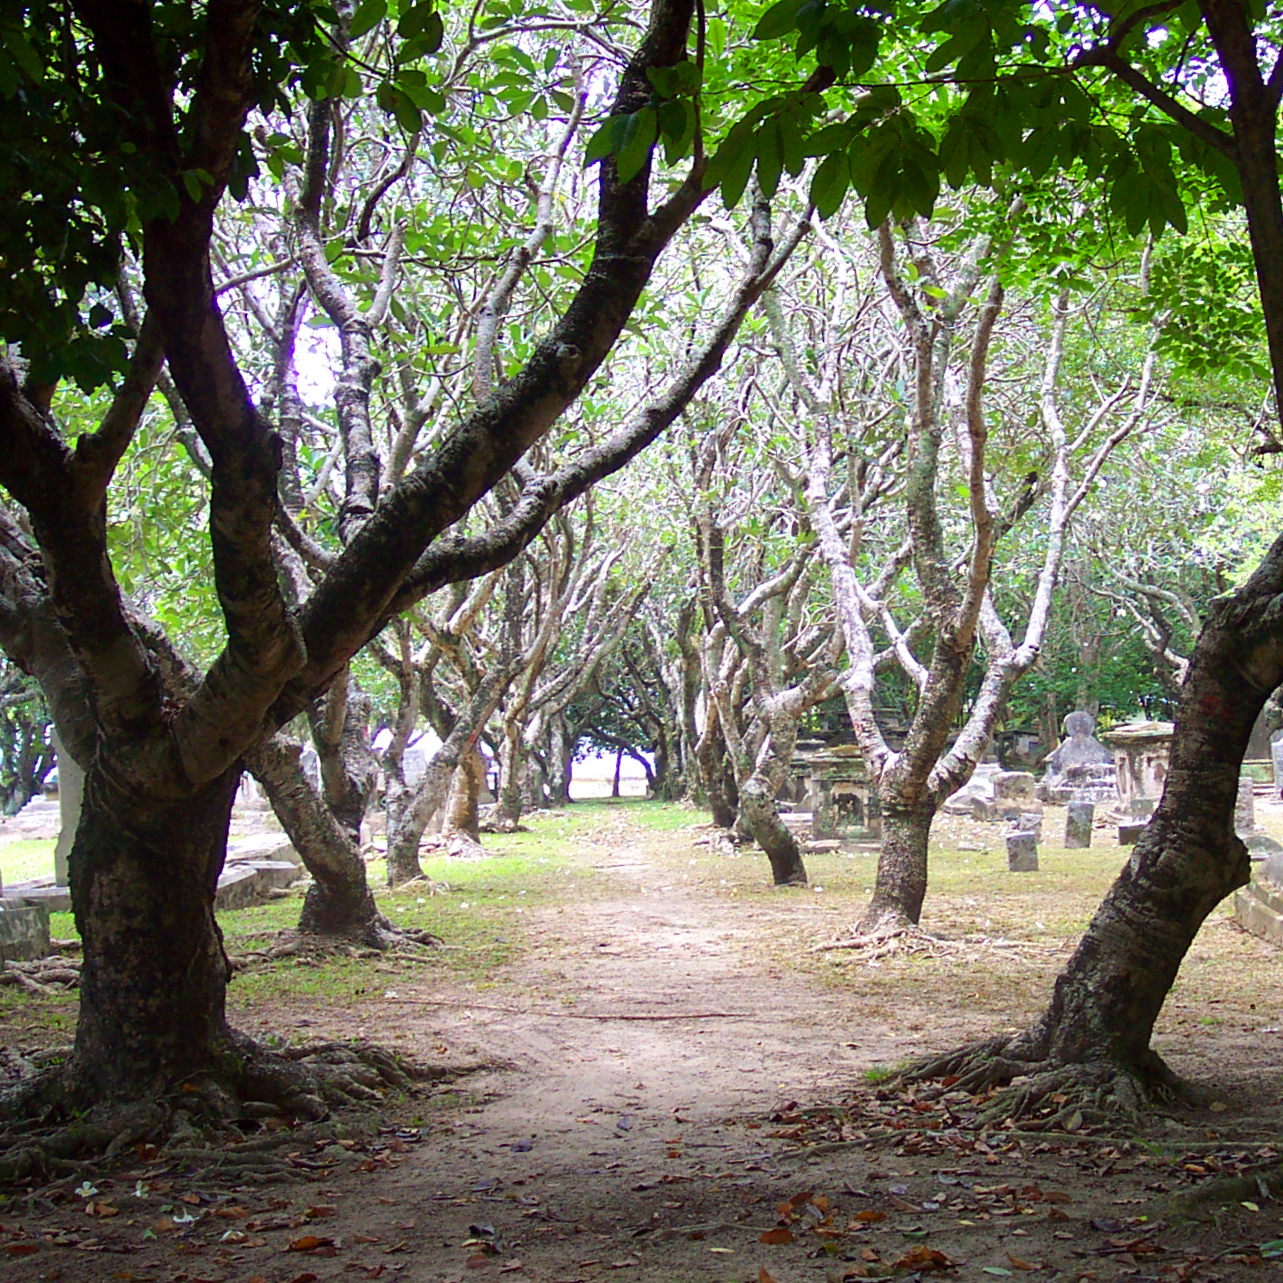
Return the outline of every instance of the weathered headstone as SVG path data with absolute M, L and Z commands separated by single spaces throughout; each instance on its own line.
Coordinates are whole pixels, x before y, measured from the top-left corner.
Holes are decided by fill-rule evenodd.
M 1067 805 L 1067 812 L 1065 838 L 1065 848 L 1070 849 L 1085 849 L 1091 846 L 1094 819 L 1094 803 L 1087 801 L 1069 801 Z
M 1009 832 L 1014 833 L 1031 833 L 1036 840 L 1041 840 L 1043 816 L 1041 811 L 1019 811 L 1009 816 Z
M 1140 836 L 1148 825 L 1148 820 L 1142 819 L 1133 820 L 1120 822 L 1118 826 L 1118 841 L 1120 846 L 1131 846 L 1136 844 Z
M 1033 832 L 1012 832 L 1006 838 L 1009 872 L 1037 872 L 1039 867 L 1038 862 L 1037 837 Z
M 993 788 L 995 800 L 1001 801 L 1033 801 L 1035 793 L 1035 780 L 1033 775 L 1027 772 L 1015 771 L 1001 771 L 993 774 Z
M 51 954 L 49 911 L 44 905 L 31 903 L 14 898 L 0 898 L 0 963 L 7 961 L 29 961 Z

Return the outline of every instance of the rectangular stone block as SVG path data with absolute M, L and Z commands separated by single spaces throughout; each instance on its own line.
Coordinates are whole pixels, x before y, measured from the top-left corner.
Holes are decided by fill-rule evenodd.
M 29 961 L 51 954 L 49 912 L 43 905 L 5 898 L 0 900 L 0 961 Z
M 1094 821 L 1094 805 L 1089 802 L 1068 802 L 1067 807 L 1065 845 L 1066 849 L 1081 849 L 1090 848 Z
M 1038 862 L 1037 839 L 1033 833 L 1015 833 L 1006 837 L 1009 871 L 1014 872 L 1023 872 L 1038 871 Z

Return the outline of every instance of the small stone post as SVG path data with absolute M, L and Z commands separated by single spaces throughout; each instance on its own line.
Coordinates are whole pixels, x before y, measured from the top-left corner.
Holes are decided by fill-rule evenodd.
M 1069 801 L 1067 805 L 1067 815 L 1065 837 L 1065 848 L 1070 849 L 1085 849 L 1091 846 L 1094 817 L 1094 803 L 1082 801 Z
M 1249 776 L 1244 775 L 1239 778 L 1234 817 L 1235 832 L 1241 837 L 1255 832 L 1254 782 Z
M 1009 872 L 1035 872 L 1039 869 L 1036 833 L 1028 832 L 1015 832 L 1006 836 Z

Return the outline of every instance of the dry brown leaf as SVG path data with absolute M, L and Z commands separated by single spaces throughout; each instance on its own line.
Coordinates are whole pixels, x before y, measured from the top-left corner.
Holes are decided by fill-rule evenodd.
M 769 1245 L 780 1245 L 793 1243 L 795 1239 L 791 1231 L 787 1227 L 781 1226 L 764 1232 L 759 1238 L 759 1242 Z
M 887 1213 L 871 1209 L 866 1209 L 857 1213 L 853 1219 L 853 1224 L 861 1223 L 866 1224 L 870 1224 L 880 1222 L 886 1219 Z
M 895 1262 L 894 1268 L 903 1268 L 921 1272 L 954 1268 L 957 1264 L 942 1252 L 923 1245 L 917 1245 L 911 1249 L 899 1260 Z
M 286 1250 L 298 1252 L 316 1252 L 323 1248 L 332 1246 L 332 1239 L 313 1235 L 305 1235 L 291 1241 Z
M 1038 1267 L 1008 1252 L 1008 1260 L 1013 1268 L 1022 1271 L 1031 1271 Z
M 758 1283 L 777 1283 L 775 1276 L 768 1271 L 765 1267 L 759 1267 L 758 1278 Z
M 39 1244 L 35 1243 L 19 1243 L 4 1244 L 4 1250 L 6 1254 L 13 1256 L 20 1256 L 29 1255 L 39 1250 Z

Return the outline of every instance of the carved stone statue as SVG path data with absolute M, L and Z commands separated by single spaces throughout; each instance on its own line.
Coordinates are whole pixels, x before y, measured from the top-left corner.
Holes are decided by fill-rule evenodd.
M 1043 801 L 1055 803 L 1074 801 L 1107 801 L 1116 799 L 1116 775 L 1113 752 L 1094 738 L 1095 718 L 1087 712 L 1075 711 L 1066 716 L 1064 725 L 1067 736 L 1047 759 L 1047 770 L 1038 788 L 1038 795 Z

